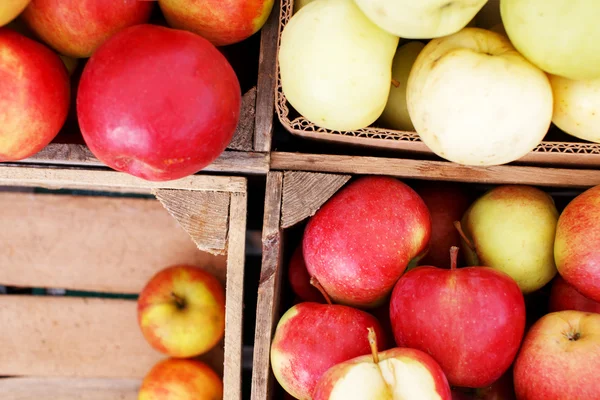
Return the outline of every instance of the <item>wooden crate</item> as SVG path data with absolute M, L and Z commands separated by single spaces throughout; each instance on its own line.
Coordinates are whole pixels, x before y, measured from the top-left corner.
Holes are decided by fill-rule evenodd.
M 505 184 L 525 184 L 544 188 L 562 196 L 563 203 L 585 189 L 600 184 L 600 171 L 564 169 L 518 166 L 470 167 L 444 162 L 407 160 L 387 158 L 317 155 L 303 155 L 276 152 L 271 155 L 272 171 L 268 173 L 262 241 L 263 245 L 262 266 L 258 293 L 252 380 L 252 400 L 277 399 L 282 398 L 283 392 L 275 380 L 270 366 L 270 350 L 271 340 L 280 317 L 292 305 L 293 295 L 285 277 L 289 259 L 301 239 L 304 224 L 325 202 L 354 177 L 364 175 L 382 175 L 393 176 L 403 180 L 449 181 L 470 183 L 473 188 L 484 190 L 492 185 Z
M 277 116 L 280 122 L 286 130 L 295 135 L 308 139 L 333 143 L 351 145 L 372 150 L 388 150 L 401 152 L 403 156 L 438 158 L 420 139 L 418 134 L 413 131 L 400 131 L 381 127 L 376 122 L 367 127 L 353 131 L 339 131 L 322 128 L 309 121 L 297 112 L 287 100 L 282 89 L 278 62 L 276 66 L 275 99 Z M 532 165 L 546 165 L 579 167 L 600 166 L 600 144 L 588 142 L 566 134 L 556 127 L 552 125 L 544 140 L 530 152 L 515 162 L 515 164 Z M 281 0 L 277 46 L 278 51 L 282 32 L 285 26 L 293 15 L 294 0 Z
M 120 172 L 0 166 L 0 218 L 3 224 L 0 233 L 0 286 L 37 289 L 26 294 L 0 295 L 0 375 L 0 392 L 3 399 L 25 400 L 49 397 L 62 400 L 137 399 L 137 392 L 142 379 L 155 363 L 168 357 L 150 348 L 137 324 L 136 296 L 153 275 L 167 266 L 184 263 L 200 266 L 218 277 L 226 289 L 226 327 L 224 340 L 208 353 L 200 357 L 224 378 L 224 399 L 241 400 L 242 328 L 245 240 L 247 196 L 246 178 L 199 175 L 164 183 L 151 183 Z M 67 290 L 67 296 L 30 295 L 51 287 Z

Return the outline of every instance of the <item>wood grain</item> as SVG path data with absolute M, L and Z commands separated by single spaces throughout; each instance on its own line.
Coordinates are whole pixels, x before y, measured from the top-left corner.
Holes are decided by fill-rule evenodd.
M 256 97 L 257 89 L 254 87 L 243 95 L 242 99 L 240 116 L 236 131 L 231 141 L 228 146 L 228 149 L 253 152 L 253 134 L 254 136 Z
M 276 69 L 277 51 L 277 45 L 279 30 L 280 4 L 280 0 L 275 0 L 269 18 L 261 30 L 261 37 L 258 74 L 256 108 L 256 116 L 254 142 L 254 150 L 258 152 L 270 152 L 273 129 L 273 124 L 275 101 Z
M 230 226 L 227 259 L 226 311 L 225 353 L 224 388 L 224 400 L 241 400 L 242 392 L 242 344 L 244 304 L 243 302 L 244 282 L 245 250 L 247 203 L 247 198 L 245 193 L 233 193 L 231 198 L 229 218 Z
M 288 228 L 309 217 L 313 216 L 323 204 L 345 184 L 352 177 L 349 175 L 342 175 L 304 172 L 292 171 L 284 172 L 283 189 L 283 196 L 281 216 L 281 224 L 282 228 Z
M 0 284 L 28 287 L 46 287 L 122 293 L 138 293 L 150 277 L 163 268 L 175 264 L 190 264 L 200 266 L 224 278 L 226 266 L 224 257 L 216 257 L 198 250 L 187 234 L 156 200 L 106 197 L 16 193 L 2 192 L 0 196 L 0 218 L 2 225 L 0 232 Z
M 230 194 L 223 192 L 191 191 L 179 190 L 159 189 L 154 191 L 154 195 L 190 237 L 200 250 L 216 255 L 224 255 L 226 249 L 229 218 L 229 212 Z M 225 278 L 224 271 L 221 280 Z
M 137 400 L 139 388 L 141 384 L 140 379 L 93 379 L 71 378 L 35 378 L 21 377 L 0 379 L 0 391 L 3 399 L 12 400 L 37 400 L 50 398 L 58 400 Z
M 329 155 L 305 154 L 273 152 L 271 156 L 271 170 L 290 170 L 324 172 L 369 175 L 388 175 L 402 178 L 496 184 L 519 184 L 556 187 L 590 187 L 600 184 L 600 170 L 547 168 L 509 165 L 482 167 L 466 166 L 448 162 L 389 158 Z
M 274 385 L 274 378 L 270 363 L 270 351 L 271 339 L 274 332 L 279 314 L 279 304 L 282 273 L 282 256 L 283 252 L 282 233 L 280 226 L 283 180 L 283 174 L 279 172 L 272 172 L 267 175 L 267 179 L 262 240 L 263 245 L 262 262 L 257 302 L 254 350 L 251 399 L 256 400 L 271 399 Z

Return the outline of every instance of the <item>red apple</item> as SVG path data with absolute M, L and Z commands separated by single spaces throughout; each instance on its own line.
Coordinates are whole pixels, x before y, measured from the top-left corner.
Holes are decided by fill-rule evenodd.
M 372 328 L 368 328 L 368 335 L 372 350 L 372 355 L 360 356 L 333 366 L 321 377 L 314 391 L 313 400 L 406 400 L 410 399 L 421 400 L 451 400 L 451 394 L 448 382 L 441 368 L 431 356 L 419 350 L 407 348 L 394 348 L 380 353 L 377 348 L 376 336 Z
M 424 201 L 429 211 L 431 219 L 431 235 L 427 253 L 419 262 L 420 265 L 434 265 L 443 268 L 450 268 L 450 262 L 448 256 L 448 249 L 453 246 L 460 246 L 460 236 L 454 225 L 454 221 L 460 221 L 463 215 L 470 205 L 470 198 L 461 185 L 453 183 L 436 182 L 431 184 L 430 182 L 413 187 L 415 190 Z
M 43 45 L 7 28 L 0 28 L 0 161 L 12 161 L 24 159 L 38 152 L 53 140 L 62 127 L 66 119 L 70 102 L 70 86 L 67 71 L 59 56 Z
M 346 186 L 329 199 L 308 222 L 303 239 L 303 252 L 309 275 L 316 277 L 334 302 L 364 308 L 375 308 L 383 302 L 412 259 L 421 255 L 425 251 L 430 237 L 431 223 L 426 205 L 414 190 L 396 179 L 388 177 L 362 177 Z
M 593 301 L 600 302 L 600 248 L 594 244 L 600 243 L 600 184 L 585 191 L 570 202 L 560 215 L 557 225 L 554 248 L 554 254 L 558 271 L 563 278 L 579 292 Z
M 276 379 L 284 389 L 298 399 L 310 399 L 318 380 L 330 367 L 358 356 L 370 353 L 370 345 L 366 333 L 368 327 L 373 327 L 378 337 L 383 338 L 382 344 L 387 347 L 387 341 L 376 318 L 366 312 L 346 306 L 305 302 L 291 307 L 279 320 L 271 346 L 271 366 Z
M 239 118 L 241 103 L 241 91 L 237 77 L 225 57 L 208 41 L 193 33 L 152 25 L 138 25 L 121 31 L 102 45 L 86 64 L 80 82 L 77 103 L 77 112 L 83 136 L 93 154 L 110 167 L 148 180 L 159 181 L 178 179 L 195 173 L 214 161 L 225 149 L 233 137 Z
M 197 267 L 186 265 L 176 265 L 164 269 L 153 276 L 140 293 L 138 300 L 138 322 L 144 337 L 153 348 L 172 357 L 185 358 L 194 357 L 205 353 L 210 350 L 223 338 L 225 327 L 225 292 L 220 282 L 211 274 Z
M 217 46 L 233 44 L 242 41 L 260 30 L 267 20 L 271 12 L 274 0 L 158 0 L 161 9 L 170 26 L 180 29 L 188 30 L 203 36 Z
M 97 48 L 109 38 L 126 27 L 144 23 L 149 20 L 154 1 L 126 0 L 111 1 L 103 0 L 32 0 L 21 16 L 31 29 L 43 40 L 61 54 L 76 58 L 86 58 L 92 55 Z
M 422 265 L 406 273 L 398 282 L 393 290 L 390 307 L 390 316 L 397 345 L 426 351 L 441 365 L 451 385 L 475 388 L 487 386 L 499 379 L 510 367 L 519 348 L 525 328 L 525 303 L 521 290 L 515 281 L 505 273 L 486 267 L 471 267 L 456 269 L 457 247 L 451 249 L 451 270 Z
M 199 361 L 194 360 L 176 359 L 167 359 L 156 364 L 145 377 L 139 391 L 138 400 L 159 400 L 182 399 L 223 399 L 223 384 L 221 378 L 207 365 Z
M 300 301 L 323 303 L 326 301 L 323 296 L 319 291 L 319 290 L 310 283 L 310 277 L 307 271 L 302 252 L 302 246 L 300 245 L 295 250 L 290 261 L 288 272 L 288 279 L 294 293 L 299 297 Z
M 587 298 L 581 294 L 572 286 L 559 276 L 557 276 L 553 282 L 550 294 L 549 309 L 552 312 L 558 311 L 573 310 L 578 311 L 600 313 L 600 303 Z
M 527 333 L 514 365 L 514 373 L 515 391 L 519 400 L 538 400 L 561 399 L 596 400 L 600 397 L 600 381 L 597 376 L 600 369 L 600 314 L 577 311 L 562 311 L 548 314 L 537 321 Z

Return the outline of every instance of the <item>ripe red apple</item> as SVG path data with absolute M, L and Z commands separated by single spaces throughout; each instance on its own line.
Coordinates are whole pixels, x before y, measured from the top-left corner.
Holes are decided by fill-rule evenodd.
M 156 364 L 145 377 L 140 388 L 138 396 L 138 400 L 159 400 L 182 399 L 223 399 L 223 384 L 221 378 L 207 365 L 199 361 L 182 359 L 167 359 Z
M 426 204 L 430 214 L 431 220 L 431 235 L 427 253 L 419 262 L 420 265 L 432 265 L 444 268 L 450 268 L 450 261 L 448 257 L 448 249 L 453 246 L 461 246 L 460 236 L 453 223 L 460 220 L 470 205 L 471 199 L 461 184 L 453 183 L 438 182 L 432 183 L 428 182 L 413 187 Z M 461 256 L 459 253 L 459 261 Z
M 304 301 L 309 302 L 325 303 L 325 299 L 318 289 L 310 284 L 310 277 L 307 271 L 302 252 L 302 246 L 300 245 L 295 250 L 290 261 L 288 272 L 288 279 L 294 293 L 300 298 L 300 302 Z
M 271 366 L 276 379 L 284 389 L 298 399 L 310 399 L 318 380 L 330 367 L 355 357 L 370 353 L 370 346 L 366 333 L 368 327 L 373 327 L 378 337 L 382 338 L 382 347 L 386 348 L 388 340 L 384 336 L 378 320 L 368 313 L 346 306 L 305 302 L 291 307 L 279 320 L 271 346 Z
M 600 248 L 594 244 L 600 242 L 600 184 L 585 191 L 572 200 L 561 213 L 557 225 L 554 248 L 554 254 L 557 268 L 562 278 L 575 288 L 578 292 L 592 300 L 600 303 Z
M 66 119 L 70 102 L 70 86 L 67 71 L 59 56 L 43 45 L 7 28 L 0 28 L 0 161 L 12 161 L 24 159 L 38 152 L 53 140 L 62 127 Z
M 220 282 L 211 274 L 197 267 L 186 265 L 176 265 L 164 269 L 153 276 L 140 293 L 138 300 L 138 322 L 144 337 L 153 348 L 172 357 L 185 358 L 194 357 L 205 353 L 211 349 L 223 338 L 225 327 L 225 292 Z
M 230 0 L 226 1 L 218 0 L 159 0 L 159 5 L 170 26 L 180 29 L 188 30 L 203 36 L 217 46 L 229 45 L 242 41 L 260 30 L 267 20 L 273 7 L 273 0 Z
M 372 351 L 371 355 L 360 356 L 333 366 L 321 377 L 315 389 L 312 400 L 403 400 L 407 399 L 430 400 L 451 400 L 451 391 L 447 380 L 441 368 L 432 357 L 422 351 L 408 348 L 395 348 L 379 353 L 377 346 L 376 336 L 372 328 L 368 328 L 368 335 Z
M 316 277 L 334 302 L 364 308 L 375 308 L 383 302 L 412 259 L 421 255 L 425 251 L 430 237 L 431 223 L 426 205 L 413 189 L 395 178 L 377 177 L 361 177 L 339 191 L 326 202 L 308 222 L 303 239 L 303 253 L 309 275 Z
M 238 122 L 241 104 L 241 89 L 234 71 L 224 56 L 208 41 L 193 33 L 152 25 L 138 25 L 121 31 L 102 45 L 86 64 L 80 81 L 77 102 L 77 112 L 83 136 L 93 154 L 110 167 L 148 180 L 159 181 L 178 179 L 195 173 L 214 161 L 225 149 L 231 140 Z
M 514 373 L 515 391 L 519 400 L 576 399 L 581 400 L 598 400 L 600 392 L 600 381 L 597 376 L 600 369 L 600 314 L 577 311 L 562 311 L 548 314 L 537 321 L 527 333 L 514 365 Z
M 549 310 L 552 312 L 558 311 L 573 310 L 578 311 L 600 313 L 600 303 L 592 300 L 584 296 L 580 293 L 572 286 L 559 276 L 557 276 L 552 284 L 549 303 Z
M 390 308 L 390 316 L 397 345 L 426 351 L 441 365 L 451 385 L 475 388 L 487 386 L 499 379 L 510 367 L 519 348 L 525 327 L 525 304 L 523 295 L 517 283 L 505 273 L 486 267 L 469 267 L 456 269 L 457 247 L 452 247 L 451 252 L 451 270 L 428 266 L 417 267 L 400 278 L 392 293 Z
M 86 58 L 92 55 L 101 44 L 118 32 L 127 27 L 144 23 L 149 20 L 154 1 L 126 0 L 111 1 L 103 0 L 32 0 L 23 13 L 22 18 L 35 33 L 45 42 L 61 54 L 76 58 Z

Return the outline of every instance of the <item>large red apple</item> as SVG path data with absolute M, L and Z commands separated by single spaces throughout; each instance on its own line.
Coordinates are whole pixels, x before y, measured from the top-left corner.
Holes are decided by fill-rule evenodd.
M 561 399 L 596 400 L 600 398 L 600 381 L 597 376 L 600 369 L 600 314 L 577 311 L 562 311 L 548 314 L 537 321 L 527 333 L 514 365 L 514 382 L 518 400 L 538 400 Z
M 407 400 L 411 399 L 420 400 L 451 400 L 451 394 L 449 385 L 443 371 L 433 358 L 424 352 L 419 350 L 407 348 L 395 348 L 382 352 L 378 352 L 376 336 L 372 328 L 368 328 L 368 335 L 372 350 L 372 355 L 360 356 L 333 366 L 321 377 L 315 389 L 312 400 Z
M 130 26 L 147 22 L 150 17 L 154 1 L 139 0 L 32 0 L 21 16 L 31 29 L 44 41 L 60 53 L 67 56 L 78 58 L 88 58 L 104 42 L 119 31 Z
M 377 336 L 381 338 L 382 347 L 386 348 L 388 340 L 383 334 L 379 323 L 376 318 L 366 312 L 346 306 L 305 302 L 291 307 L 279 320 L 271 346 L 270 358 L 273 372 L 280 385 L 289 393 L 299 399 L 311 399 L 315 387 L 319 379 L 330 367 L 358 356 L 371 353 L 370 346 L 366 333 L 368 327 L 373 327 Z
M 203 36 L 217 46 L 233 44 L 243 40 L 260 30 L 267 20 L 273 7 L 274 0 L 158 0 L 161 9 L 170 26 L 177 28 L 188 30 Z
M 85 142 L 96 157 L 112 168 L 149 180 L 157 181 L 172 180 L 196 173 L 216 159 L 225 149 L 231 140 L 238 122 L 241 104 L 241 90 L 237 77 L 227 60 L 210 42 L 193 33 L 152 25 L 139 25 L 123 30 L 104 43 L 90 59 L 82 73 L 77 101 L 77 113 Z
M 561 276 L 581 294 L 595 301 L 600 302 L 600 248 L 595 244 L 600 242 L 600 184 L 585 191 L 570 202 L 560 215 L 557 225 L 554 248 L 554 254 L 557 268 Z
M 471 267 L 456 269 L 457 247 L 451 249 L 451 270 L 428 266 L 417 267 L 401 277 L 393 290 L 390 307 L 390 316 L 397 346 L 420 349 L 427 352 L 440 364 L 452 386 L 477 388 L 487 386 L 499 379 L 510 367 L 519 348 L 525 328 L 525 303 L 521 290 L 515 281 L 505 273 L 486 267 Z
M 550 294 L 549 309 L 552 312 L 570 310 L 600 313 L 600 303 L 590 299 L 584 296 L 580 293 L 572 286 L 559 276 L 557 276 L 553 282 Z
M 450 261 L 448 257 L 448 249 L 453 246 L 460 246 L 461 242 L 460 235 L 454 225 L 454 221 L 460 221 L 465 212 L 469 207 L 471 200 L 469 196 L 462 185 L 456 183 L 434 182 L 435 183 L 428 182 L 413 186 L 415 190 L 424 201 L 430 213 L 431 221 L 431 235 L 427 253 L 419 262 L 420 265 L 434 265 L 443 268 L 450 268 Z
M 0 161 L 12 161 L 24 159 L 38 152 L 53 140 L 62 127 L 66 119 L 70 102 L 70 86 L 67 71 L 59 56 L 43 45 L 7 28 L 0 28 Z
M 424 202 L 413 189 L 396 179 L 388 177 L 362 177 L 346 186 L 329 199 L 308 222 L 303 239 L 303 253 L 309 275 L 316 277 L 334 302 L 364 308 L 374 308 L 383 302 L 412 259 L 421 255 L 425 251 L 430 237 L 431 223 L 429 213 Z
M 300 301 L 324 303 L 325 299 L 318 289 L 310 283 L 310 277 L 307 271 L 302 252 L 302 246 L 300 245 L 295 250 L 290 261 L 288 272 L 288 280 L 295 294 L 299 297 Z

